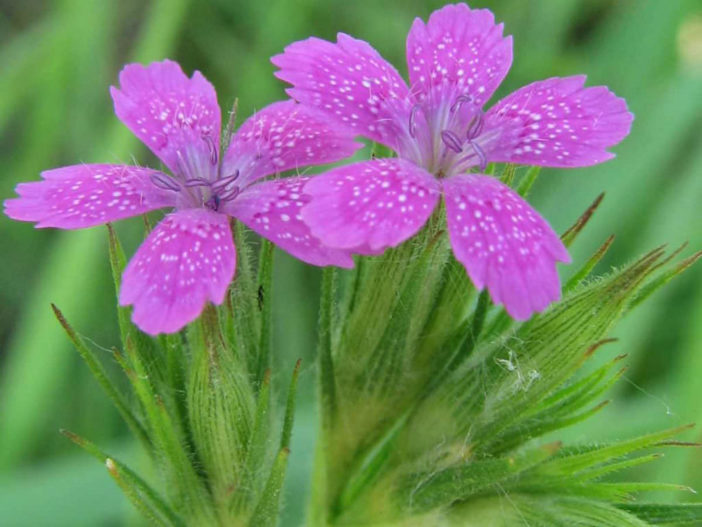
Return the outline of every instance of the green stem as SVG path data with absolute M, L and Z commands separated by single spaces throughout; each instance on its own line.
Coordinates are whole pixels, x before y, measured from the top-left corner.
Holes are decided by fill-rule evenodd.
M 258 284 L 257 293 L 258 303 L 258 307 L 261 317 L 258 357 L 257 380 L 257 386 L 261 386 L 266 372 L 270 367 L 272 323 L 272 278 L 273 256 L 273 244 L 264 238 L 261 245 L 257 282 Z
M 335 267 L 327 267 L 323 269 L 319 321 L 319 341 L 318 350 L 321 396 L 323 426 L 330 427 L 334 419 L 337 402 L 336 397 L 336 385 L 332 353 L 332 338 L 333 332 L 332 328 L 334 300 L 337 272 Z

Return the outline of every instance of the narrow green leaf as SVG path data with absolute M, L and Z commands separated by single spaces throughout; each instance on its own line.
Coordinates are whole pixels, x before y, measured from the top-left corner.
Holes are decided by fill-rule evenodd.
M 126 347 L 126 354 L 134 370 L 128 373 L 132 384 L 146 414 L 149 424 L 149 434 L 154 444 L 166 461 L 165 467 L 171 474 L 171 481 L 175 483 L 168 490 L 172 495 L 171 499 L 177 503 L 181 503 L 197 518 L 206 518 L 212 515 L 212 506 L 209 495 L 192 463 L 191 454 L 186 448 L 182 432 L 169 414 L 161 396 L 156 393 L 150 379 L 149 374 L 129 338 Z
M 578 481 L 595 480 L 615 472 L 648 463 L 663 457 L 663 453 L 655 453 L 647 455 L 610 463 L 600 467 L 585 471 L 579 473 L 577 477 Z
M 228 348 L 233 352 L 237 353 L 245 359 L 248 371 L 254 379 L 259 365 L 259 355 L 261 319 L 261 313 L 257 305 L 257 283 L 253 268 L 251 243 L 245 226 L 240 222 L 234 222 L 234 234 L 237 257 L 236 274 L 230 290 L 230 296 L 225 307 L 228 311 L 224 321 L 225 333 L 228 340 Z
M 615 238 L 615 235 L 610 235 L 607 239 L 589 259 L 585 263 L 581 268 L 576 271 L 573 275 L 566 283 L 563 288 L 564 293 L 571 291 L 586 278 L 588 277 L 594 268 L 604 256 L 611 246 Z
M 318 352 L 321 399 L 324 426 L 330 426 L 334 419 L 336 407 L 336 384 L 332 354 L 332 340 L 333 330 L 332 326 L 335 292 L 335 286 L 337 271 L 335 267 L 325 267 L 322 272 L 322 279 L 318 333 Z
M 517 525 L 521 522 L 531 525 L 547 527 L 576 525 L 586 527 L 651 527 L 635 516 L 617 508 L 615 505 L 596 501 L 578 496 L 550 495 L 538 495 L 511 493 L 507 502 L 502 504 L 503 507 L 516 508 L 517 512 L 514 516 L 514 522 L 504 525 Z
M 613 367 L 626 357 L 626 355 L 619 355 L 582 378 L 559 389 L 528 410 L 525 415 L 536 415 L 542 412 L 558 412 L 562 409 L 578 409 L 606 390 L 612 384 L 603 382 L 607 375 Z M 586 353 L 586 358 L 592 354 L 597 348 L 607 343 L 616 341 L 616 339 L 602 339 L 590 347 Z M 625 370 L 621 370 L 613 379 L 618 379 Z
M 520 179 L 519 183 L 516 188 L 517 193 L 522 197 L 525 198 L 527 197 L 532 187 L 539 175 L 542 167 L 534 166 L 529 168 L 524 176 Z
M 122 346 L 126 346 L 127 339 L 130 339 L 134 345 L 136 350 L 142 358 L 147 357 L 153 360 L 160 356 L 152 339 L 140 331 L 131 321 L 131 308 L 121 306 L 118 302 L 117 310 Z M 116 298 L 119 298 L 121 285 L 121 279 L 126 263 L 126 258 L 120 242 L 112 226 L 107 223 L 108 235 L 109 259 L 115 290 Z
M 510 485 L 506 482 L 520 473 L 544 462 L 553 456 L 560 447 L 560 443 L 553 443 L 512 456 L 493 459 L 472 461 L 460 466 L 437 471 L 419 473 L 409 476 L 401 487 L 401 498 L 415 514 L 419 512 L 450 504 L 465 499 L 486 489 L 499 488 L 504 492 Z
M 180 527 L 185 527 L 185 524 L 156 491 L 126 465 L 105 453 L 101 449 L 91 442 L 67 430 L 60 430 L 62 434 L 101 462 L 105 464 L 110 474 L 137 509 L 144 514 L 151 520 L 161 525 L 170 525 Z
M 148 449 L 152 446 L 144 428 L 140 422 L 135 416 L 117 388 L 110 379 L 99 360 L 95 355 L 93 351 L 86 346 L 81 338 L 69 324 L 59 309 L 54 304 L 50 304 L 58 321 L 65 331 L 72 343 L 85 362 L 98 383 L 115 406 L 129 427 L 132 432 Z
M 299 377 L 301 363 L 301 359 L 298 359 L 294 368 L 288 391 L 286 406 L 281 436 L 281 450 L 284 449 L 289 448 L 290 444 L 294 419 L 298 381 Z
M 273 245 L 268 239 L 262 239 L 260 253 L 257 283 L 257 288 L 258 309 L 261 314 L 261 319 L 258 358 L 258 366 L 256 380 L 256 384 L 260 387 L 265 373 L 270 367 L 272 324 L 272 281 L 273 259 Z
M 673 437 L 692 427 L 692 425 L 687 425 L 650 434 L 629 440 L 596 447 L 581 453 L 565 450 L 562 455 L 550 461 L 544 468 L 547 472 L 568 475 L 572 475 L 584 470 L 589 470 L 598 465 L 609 462 L 613 459 L 624 456 L 643 449 L 648 448 Z
M 504 168 L 500 176 L 500 180 L 506 185 L 511 187 L 514 181 L 516 173 L 517 166 L 513 164 L 507 164 Z
M 245 486 L 241 487 L 240 491 L 232 494 L 229 508 L 235 511 L 243 511 L 248 510 L 265 482 L 262 478 L 266 473 L 260 469 L 265 465 L 267 455 L 269 451 L 271 389 L 270 370 L 266 370 L 258 392 L 252 431 L 246 450 L 246 455 L 244 465 L 244 476 Z
M 274 527 L 277 525 L 281 502 L 281 498 L 288 458 L 290 451 L 288 448 L 282 448 L 279 452 L 272 467 L 270 474 L 262 493 L 259 503 L 256 507 L 249 523 L 250 527 Z
M 605 195 L 602 192 L 576 221 L 576 222 L 561 235 L 561 240 L 566 247 L 569 247 L 575 240 L 580 233 L 589 222 L 593 215 L 600 205 Z
M 639 305 L 655 292 L 669 282 L 674 278 L 685 271 L 697 262 L 702 256 L 702 251 L 699 251 L 685 259 L 672 268 L 664 272 L 644 286 L 629 306 L 630 311 Z
M 627 503 L 625 504 L 617 504 L 617 507 L 651 524 L 658 525 L 679 525 L 692 524 L 697 525 L 702 524 L 702 504 L 698 503 L 682 504 L 663 504 L 641 503 L 639 504 Z

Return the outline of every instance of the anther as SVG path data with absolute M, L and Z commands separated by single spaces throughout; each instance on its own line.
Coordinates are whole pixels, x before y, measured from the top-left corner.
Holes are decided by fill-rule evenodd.
M 214 192 L 218 192 L 223 189 L 236 180 L 239 176 L 239 171 L 237 168 L 232 175 L 222 178 L 218 179 L 217 181 L 212 184 L 212 189 Z
M 210 135 L 205 134 L 201 137 L 206 143 L 208 147 L 210 154 L 210 160 L 212 165 L 217 165 L 218 159 L 218 150 L 216 145 L 214 141 Z
M 180 184 L 174 179 L 164 174 L 156 173 L 149 176 L 152 183 L 156 186 L 162 189 L 167 190 L 176 191 L 176 192 L 181 190 Z
M 443 130 L 441 133 L 441 138 L 445 145 L 452 150 L 458 153 L 462 151 L 462 147 L 461 142 L 457 135 L 453 132 L 449 130 Z
M 237 186 L 233 186 L 232 188 L 224 191 L 224 192 L 217 194 L 218 198 L 222 201 L 229 201 L 237 197 L 241 189 Z
M 469 143 L 478 157 L 480 161 L 480 169 L 483 171 L 487 168 L 487 157 L 483 149 L 473 140 L 469 140 Z
M 484 120 L 482 112 L 473 117 L 473 118 L 469 124 L 467 132 L 467 139 L 473 139 L 479 135 L 483 127 Z
M 473 103 L 473 97 L 469 95 L 464 94 L 457 97 L 453 104 L 450 108 L 450 113 L 454 113 L 459 110 L 461 105 L 465 103 Z
M 196 177 L 197 178 L 192 178 L 185 181 L 185 186 L 188 187 L 195 187 L 210 186 L 210 181 L 204 178 Z

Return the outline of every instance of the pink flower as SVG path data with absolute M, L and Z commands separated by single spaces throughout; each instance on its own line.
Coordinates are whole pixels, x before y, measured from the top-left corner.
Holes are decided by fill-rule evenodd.
M 332 162 L 351 155 L 360 145 L 328 123 L 325 115 L 290 101 L 271 104 L 243 123 L 220 160 L 221 113 L 213 86 L 198 72 L 188 79 L 176 62 L 165 61 L 148 65 L 128 64 L 120 74 L 120 89 L 111 88 L 117 117 L 162 160 L 174 175 L 136 166 L 83 164 L 42 172 L 43 181 L 17 185 L 19 197 L 5 201 L 5 214 L 16 220 L 37 222 L 37 226 L 70 229 L 89 227 L 167 207 L 175 208 L 152 231 L 125 269 L 119 300 L 121 305 L 134 305 L 133 320 L 146 333 L 176 332 L 199 315 L 207 301 L 220 305 L 234 274 L 236 256 L 228 216 L 234 217 L 301 260 L 316 265 L 353 266 L 347 251 L 326 248 L 311 236 L 300 215 L 301 207 L 310 200 L 301 190 L 307 178 L 299 177 L 260 182 L 264 176 L 312 164 Z
M 487 287 L 495 303 L 502 303 L 514 318 L 525 319 L 561 297 L 556 261 L 570 262 L 566 249 L 545 220 L 523 199 L 495 178 L 468 171 L 475 167 L 485 168 L 489 161 L 572 168 L 599 163 L 614 157 L 607 149 L 627 136 L 633 116 L 627 110 L 626 103 L 604 87 L 583 88 L 585 77 L 552 78 L 522 87 L 484 112 L 483 107 L 506 75 L 512 61 L 512 38 L 502 36 L 502 24 L 496 25 L 492 12 L 460 4 L 446 6 L 431 15 L 427 24 L 416 18 L 407 38 L 407 60 L 411 86 L 367 43 L 339 33 L 336 44 L 315 38 L 293 43 L 271 61 L 280 68 L 276 75 L 294 86 L 287 91 L 293 98 L 328 114 L 358 133 L 394 149 L 400 158 L 363 162 L 335 169 L 309 182 L 304 189 L 313 199 L 301 212 L 313 235 L 329 246 L 372 255 L 406 240 L 421 228 L 444 195 L 449 234 L 454 253 L 478 288 Z

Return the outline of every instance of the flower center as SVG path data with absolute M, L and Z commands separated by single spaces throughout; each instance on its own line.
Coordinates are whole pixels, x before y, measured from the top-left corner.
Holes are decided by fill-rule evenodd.
M 485 130 L 483 111 L 469 94 L 461 94 L 451 100 L 447 97 L 442 101 L 434 102 L 427 100 L 413 106 L 411 110 L 407 130 L 410 140 L 404 142 L 401 154 L 419 164 L 438 177 L 445 177 L 477 167 L 484 171 L 488 162 L 486 151 L 495 134 Z
M 203 207 L 217 211 L 222 203 L 236 199 L 241 189 L 235 183 L 239 176 L 239 170 L 235 169 L 233 173 L 220 177 L 218 175 L 221 169 L 219 162 L 218 148 L 212 137 L 207 133 L 200 137 L 207 145 L 208 155 L 203 157 L 201 149 L 187 148 L 176 152 L 178 160 L 178 173 L 173 177 L 159 173 L 150 175 L 151 182 L 156 186 L 164 190 L 180 193 L 179 206 L 188 207 Z

